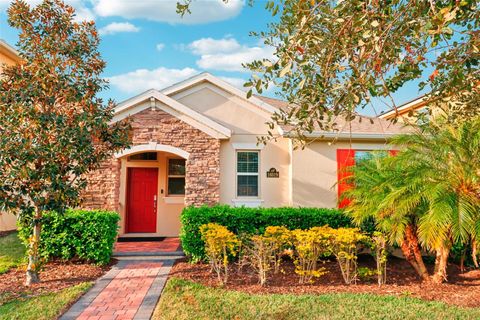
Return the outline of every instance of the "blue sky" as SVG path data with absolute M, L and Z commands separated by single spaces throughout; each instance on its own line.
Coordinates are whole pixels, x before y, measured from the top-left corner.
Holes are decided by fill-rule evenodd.
M 264 8 L 262 1 L 258 1 L 252 8 L 241 0 L 229 0 L 227 5 L 220 0 L 196 0 L 192 9 L 193 15 L 181 19 L 175 11 L 175 0 L 66 0 L 78 11 L 78 19 L 94 19 L 101 34 L 102 40 L 100 50 L 107 65 L 104 74 L 110 81 L 110 89 L 101 95 L 106 98 L 112 98 L 118 102 L 151 88 L 159 89 L 204 71 L 207 71 L 226 80 L 240 88 L 249 75 L 248 70 L 242 70 L 241 62 L 272 56 L 272 49 L 264 47 L 257 39 L 249 36 L 249 32 L 265 30 L 268 22 L 272 22 L 272 17 Z M 0 37 L 14 46 L 17 40 L 16 30 L 10 28 L 7 23 L 6 10 L 10 0 L 0 0 Z M 412 99 L 419 95 L 416 85 L 409 85 L 396 94 L 396 103 L 401 103 Z M 376 112 L 387 109 L 380 103 L 376 103 Z M 41 0 L 28 0 L 34 5 Z M 364 110 L 365 114 L 372 114 L 373 110 Z M 274 97 L 274 91 L 266 93 Z

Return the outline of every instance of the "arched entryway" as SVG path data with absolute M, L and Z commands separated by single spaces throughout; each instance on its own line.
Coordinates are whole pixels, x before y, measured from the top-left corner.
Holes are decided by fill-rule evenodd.
M 189 157 L 189 153 L 181 149 L 171 146 L 154 143 L 136 145 L 115 155 L 121 161 L 120 178 L 119 209 L 122 220 L 120 226 L 120 234 L 127 236 L 177 236 L 180 228 L 180 214 L 185 205 L 186 161 Z

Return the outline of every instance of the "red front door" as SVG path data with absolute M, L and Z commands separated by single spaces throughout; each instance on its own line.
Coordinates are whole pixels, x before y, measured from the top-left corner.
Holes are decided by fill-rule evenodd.
M 128 186 L 127 193 L 127 220 L 126 231 L 129 233 L 152 233 L 156 232 L 156 199 L 158 187 L 158 168 L 128 168 L 128 173 L 127 182 Z

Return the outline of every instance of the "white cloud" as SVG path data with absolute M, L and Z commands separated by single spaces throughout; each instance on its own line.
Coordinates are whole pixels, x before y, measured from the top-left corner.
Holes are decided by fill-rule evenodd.
M 246 81 L 245 79 L 233 77 L 226 77 L 220 76 L 219 78 L 242 90 L 243 91 L 245 91 L 244 84 Z
M 163 43 L 158 43 L 156 46 L 157 51 L 161 51 L 165 48 L 165 44 Z
M 128 22 L 113 22 L 99 29 L 99 33 L 102 35 L 112 35 L 118 33 L 123 33 L 128 32 L 128 33 L 141 31 L 139 30 L 141 29 L 132 24 Z
M 64 0 L 65 3 L 75 8 L 75 15 L 76 13 L 75 21 L 79 21 L 78 22 L 86 20 L 95 20 L 95 15 L 92 10 L 92 9 L 87 6 L 88 1 L 82 0 Z M 9 0 L 0 0 L 0 9 L 3 10 L 9 7 L 13 1 Z M 35 6 L 43 2 L 43 0 L 26 0 L 27 3 L 32 6 Z
M 173 84 L 193 76 L 200 72 L 192 68 L 175 69 L 171 69 L 163 67 L 160 67 L 152 70 L 144 69 L 140 69 L 130 72 L 110 77 L 108 79 L 111 85 L 124 93 L 132 94 L 142 92 L 152 88 L 157 89 L 162 89 Z
M 79 21 L 78 22 L 86 20 L 95 20 L 95 15 L 92 10 L 92 9 L 87 6 L 88 1 L 82 0 L 64 0 L 65 3 L 71 6 L 75 9 L 75 15 L 76 13 L 75 21 Z M 9 0 L 0 0 L 0 9 L 3 10 L 9 7 L 13 1 Z M 26 0 L 27 3 L 32 6 L 35 6 L 43 2 L 43 0 Z
M 201 55 L 211 54 L 218 53 L 228 53 L 233 52 L 241 48 L 241 45 L 235 39 L 231 38 L 218 39 L 208 38 L 203 38 L 198 40 L 194 41 L 188 45 L 188 49 L 190 49 L 194 54 Z
M 193 54 L 199 55 L 200 59 L 196 61 L 197 66 L 203 69 L 209 70 L 232 71 L 249 71 L 242 67 L 242 64 L 251 62 L 255 60 L 260 60 L 266 58 L 273 58 L 274 48 L 257 46 L 251 47 L 241 45 L 233 38 L 216 39 L 208 38 L 203 38 L 190 43 L 187 47 L 191 50 Z
M 129 0 L 93 0 L 95 13 L 103 17 L 119 16 L 129 19 L 145 19 L 175 24 L 199 24 L 227 20 L 236 16 L 240 13 L 244 5 L 244 0 L 230 0 L 226 2 L 222 0 L 197 0 L 192 2 L 191 7 L 191 14 L 187 14 L 182 18 L 176 11 L 176 6 L 177 0 L 143 0 L 139 1 Z

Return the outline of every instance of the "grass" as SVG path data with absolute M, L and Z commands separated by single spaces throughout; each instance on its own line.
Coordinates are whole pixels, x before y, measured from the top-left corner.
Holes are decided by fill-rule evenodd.
M 59 292 L 42 295 L 36 297 L 12 301 L 2 305 L 0 305 L 0 320 L 48 320 L 55 319 L 72 303 L 77 300 L 79 296 L 88 290 L 93 285 L 89 281 L 63 290 Z
M 189 281 L 176 278 L 171 278 L 168 282 L 155 311 L 152 319 L 156 320 L 165 319 L 233 319 L 237 320 L 258 319 L 277 319 L 281 320 L 306 319 L 397 319 L 405 320 L 412 319 L 480 319 L 480 309 L 466 309 L 448 305 L 438 302 L 431 302 L 409 297 L 400 297 L 347 293 L 316 295 L 303 295 L 277 294 L 259 295 L 206 287 Z
M 6 236 L 0 238 L 0 274 L 7 272 L 10 269 L 18 266 L 22 264 L 25 253 L 25 246 L 21 242 L 19 238 L 17 233 L 13 233 Z
M 2 297 L 0 293 L 0 320 L 48 320 L 55 319 L 82 294 L 88 290 L 93 284 L 89 282 L 85 282 L 65 289 L 58 292 L 45 294 L 32 297 L 28 297 L 17 299 L 4 303 L 8 297 Z M 18 266 L 23 263 L 25 254 L 25 248 L 18 237 L 18 233 L 13 233 L 0 238 L 0 274 L 7 272 L 10 269 Z

